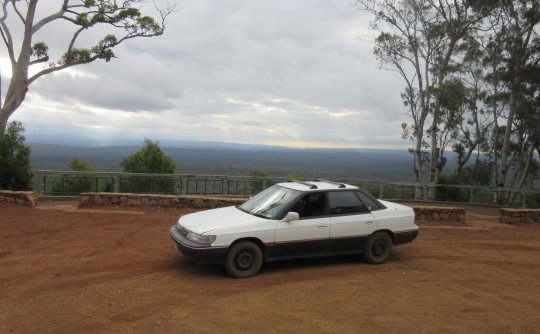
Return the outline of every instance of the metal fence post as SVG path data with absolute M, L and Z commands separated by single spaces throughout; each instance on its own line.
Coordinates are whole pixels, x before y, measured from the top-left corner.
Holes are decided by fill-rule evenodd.
M 43 177 L 42 193 L 43 196 L 46 192 L 46 181 L 47 177 L 45 174 Z
M 188 178 L 186 177 L 182 177 L 183 186 L 184 185 L 185 185 L 182 189 L 181 194 L 186 195 L 187 193 L 187 189 L 189 185 L 188 182 Z

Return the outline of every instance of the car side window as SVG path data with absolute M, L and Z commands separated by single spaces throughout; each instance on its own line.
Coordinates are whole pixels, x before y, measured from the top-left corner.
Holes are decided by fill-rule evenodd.
M 311 193 L 305 195 L 300 198 L 297 202 L 291 209 L 291 211 L 299 213 L 300 219 L 307 219 L 322 216 L 326 214 L 326 198 L 325 193 L 321 192 Z
M 384 208 L 384 206 L 375 199 L 368 195 L 362 192 L 358 191 L 356 193 L 364 204 L 368 207 L 369 211 L 374 211 L 379 210 Z
M 331 215 L 343 215 L 365 213 L 370 211 L 367 208 L 360 200 L 353 191 L 340 191 L 338 192 L 329 192 L 329 196 L 330 212 Z

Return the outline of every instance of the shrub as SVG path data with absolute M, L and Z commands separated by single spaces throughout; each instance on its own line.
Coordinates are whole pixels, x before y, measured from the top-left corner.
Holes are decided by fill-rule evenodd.
M 24 129 L 23 124 L 17 121 L 13 121 L 7 125 L 4 135 L 0 135 L 0 189 L 7 189 L 16 191 L 21 190 L 32 190 L 32 178 L 33 174 L 31 169 L 30 156 L 31 150 L 29 146 L 25 145 Z
M 172 159 L 161 150 L 158 141 L 154 142 L 145 138 L 142 148 L 137 152 L 126 157 L 122 158 L 120 165 L 125 173 L 130 173 L 174 174 L 176 167 Z M 144 178 L 139 178 L 135 177 L 125 178 L 120 180 L 119 188 L 121 192 L 142 193 L 174 193 L 175 189 L 175 182 L 174 178 L 167 176 L 160 177 Z

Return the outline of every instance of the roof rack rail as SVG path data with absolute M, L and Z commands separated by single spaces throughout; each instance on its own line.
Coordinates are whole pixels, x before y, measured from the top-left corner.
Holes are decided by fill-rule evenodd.
M 309 187 L 309 189 L 318 189 L 318 187 L 316 185 L 308 183 L 309 182 L 298 180 L 294 180 L 295 179 L 287 181 L 290 182 L 294 182 L 302 184 Z
M 316 179 L 315 181 L 321 182 L 325 182 L 337 185 L 339 189 L 340 188 L 346 188 L 346 185 L 344 183 L 338 182 L 322 179 Z

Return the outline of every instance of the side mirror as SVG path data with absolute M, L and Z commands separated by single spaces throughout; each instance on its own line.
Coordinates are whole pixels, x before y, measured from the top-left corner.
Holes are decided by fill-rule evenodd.
M 294 220 L 299 220 L 299 214 L 296 212 L 288 212 L 286 216 L 282 219 L 282 221 L 287 222 L 296 221 Z

